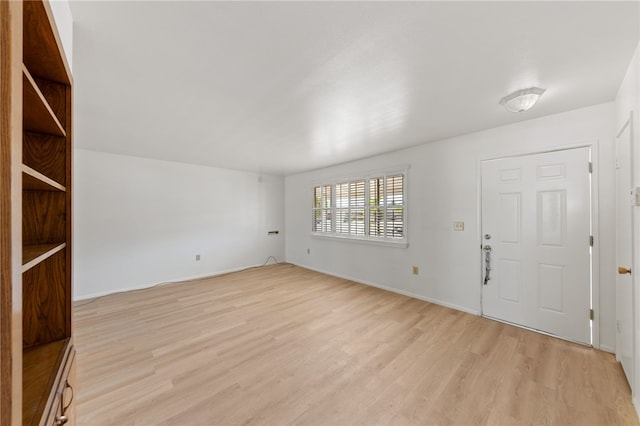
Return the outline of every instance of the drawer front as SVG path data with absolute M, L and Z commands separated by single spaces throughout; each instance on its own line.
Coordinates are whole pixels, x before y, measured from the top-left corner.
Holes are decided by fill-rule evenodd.
M 76 415 L 75 411 L 76 403 L 75 399 L 76 395 L 76 364 L 75 349 L 71 348 L 70 354 L 64 367 L 62 376 L 55 390 L 55 396 L 52 401 L 52 406 L 46 411 L 50 414 L 44 418 L 41 425 L 46 426 L 75 426 Z

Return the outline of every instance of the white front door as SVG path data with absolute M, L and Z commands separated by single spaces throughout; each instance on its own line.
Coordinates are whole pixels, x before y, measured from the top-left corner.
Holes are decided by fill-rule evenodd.
M 591 293 L 590 219 L 591 217 L 589 147 L 483 161 L 481 172 L 481 206 L 483 245 L 492 249 L 483 251 L 483 271 L 488 259 L 490 270 L 482 290 L 482 311 L 485 316 L 520 325 L 586 344 L 591 344 L 591 325 L 590 321 Z
M 631 273 L 632 253 L 632 222 L 631 185 L 631 121 L 629 121 L 616 139 L 616 226 L 617 246 L 616 255 L 618 270 L 616 286 L 617 302 L 617 336 L 616 355 L 622 365 L 628 381 L 632 385 L 633 345 L 633 290 Z

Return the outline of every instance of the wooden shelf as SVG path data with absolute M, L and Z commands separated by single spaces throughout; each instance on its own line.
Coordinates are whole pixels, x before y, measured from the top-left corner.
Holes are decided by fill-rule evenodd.
M 50 399 L 56 396 L 51 392 L 62 373 L 61 367 L 71 351 L 70 338 L 66 338 L 23 350 L 23 400 L 22 425 L 37 425 L 44 414 L 45 408 L 51 405 Z
M 23 61 L 35 76 L 70 85 L 72 81 L 70 69 L 66 60 L 59 35 L 51 26 L 54 21 L 50 7 L 46 1 L 25 1 L 23 5 L 24 32 L 23 39 Z
M 23 190 L 44 191 L 60 191 L 65 192 L 66 188 L 62 185 L 31 168 L 23 164 L 22 168 Z
M 62 137 L 66 136 L 66 132 L 33 78 L 25 66 L 23 64 L 23 120 L 24 130 L 33 132 L 49 134 Z
M 22 272 L 25 272 L 58 252 L 66 247 L 66 243 L 62 243 L 58 244 L 27 245 L 23 247 L 23 261 Z

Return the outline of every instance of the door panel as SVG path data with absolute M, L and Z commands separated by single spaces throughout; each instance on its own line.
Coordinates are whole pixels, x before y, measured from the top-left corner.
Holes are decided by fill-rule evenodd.
M 539 304 L 539 308 L 548 310 L 560 313 L 564 313 L 564 291 L 565 287 L 564 272 L 564 267 L 559 265 L 539 264 L 538 282 Z
M 520 243 L 521 215 L 521 193 L 513 193 L 511 194 L 500 194 L 500 234 L 501 242 L 506 243 Z
M 521 303 L 520 294 L 520 262 L 511 260 L 501 259 L 500 262 L 500 266 L 498 269 L 500 272 L 500 296 L 503 301 L 517 303 Z
M 589 148 L 577 148 L 568 150 L 492 160 L 482 162 L 482 234 L 491 236 L 482 243 L 491 246 L 491 264 L 490 277 L 482 291 L 483 315 L 542 331 L 582 343 L 591 344 L 591 331 L 589 313 L 591 302 L 590 214 L 591 210 L 589 170 Z
M 543 191 L 538 193 L 538 213 L 537 218 L 538 240 L 538 244 L 542 246 L 555 246 L 564 247 L 564 224 L 566 220 L 566 212 L 565 191 L 560 191 Z

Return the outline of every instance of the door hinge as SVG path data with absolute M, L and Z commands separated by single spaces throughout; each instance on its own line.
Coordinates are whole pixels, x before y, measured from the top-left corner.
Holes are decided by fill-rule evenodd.
M 592 309 L 590 309 L 589 314 L 589 318 L 590 320 L 594 320 L 594 310 Z
M 592 248 L 594 245 L 594 238 L 595 237 L 591 236 L 589 238 L 589 244 Z
M 589 173 L 593 173 L 593 164 L 594 163 L 590 162 L 589 161 L 588 166 Z

